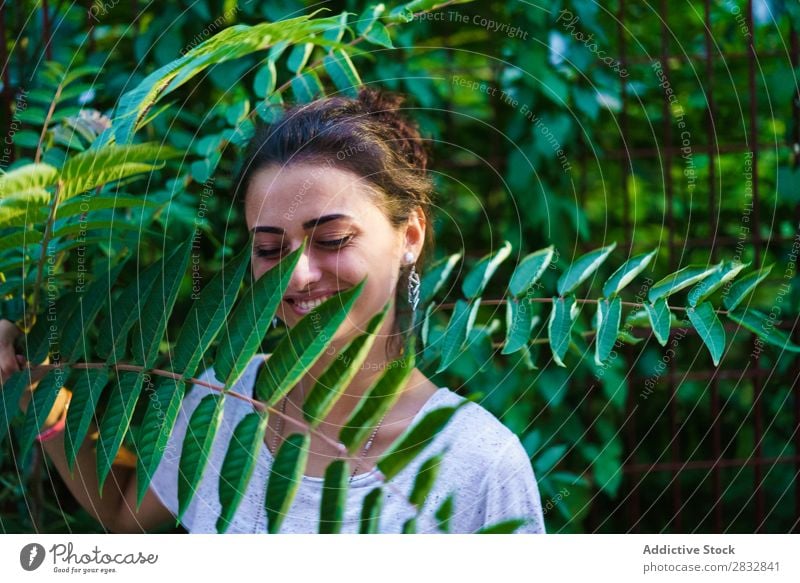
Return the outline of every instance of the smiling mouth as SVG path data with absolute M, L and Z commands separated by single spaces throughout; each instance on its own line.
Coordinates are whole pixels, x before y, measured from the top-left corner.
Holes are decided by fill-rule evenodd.
M 304 313 L 310 311 L 323 303 L 335 294 L 328 294 L 311 300 L 300 300 L 288 298 L 286 300 L 292 307 L 296 311 L 300 311 Z

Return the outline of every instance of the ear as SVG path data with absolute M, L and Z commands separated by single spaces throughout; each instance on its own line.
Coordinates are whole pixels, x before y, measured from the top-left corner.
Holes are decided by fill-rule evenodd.
M 428 227 L 425 216 L 421 209 L 418 207 L 411 212 L 406 226 L 403 244 L 402 252 L 411 251 L 416 259 L 419 257 L 425 242 L 425 234 Z

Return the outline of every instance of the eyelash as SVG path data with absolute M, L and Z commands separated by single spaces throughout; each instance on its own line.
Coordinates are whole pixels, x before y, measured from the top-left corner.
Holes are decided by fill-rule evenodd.
M 352 238 L 352 234 L 340 239 L 325 241 L 318 241 L 317 243 L 330 250 L 339 250 L 347 245 Z M 281 249 L 268 249 L 258 248 L 256 251 L 256 256 L 264 258 L 274 258 Z

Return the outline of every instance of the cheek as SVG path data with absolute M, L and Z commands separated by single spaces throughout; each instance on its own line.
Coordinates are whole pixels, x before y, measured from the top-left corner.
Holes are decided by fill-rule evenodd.
M 264 262 L 259 258 L 255 256 L 251 256 L 251 271 L 254 281 L 259 279 L 268 271 L 268 267 L 264 265 Z

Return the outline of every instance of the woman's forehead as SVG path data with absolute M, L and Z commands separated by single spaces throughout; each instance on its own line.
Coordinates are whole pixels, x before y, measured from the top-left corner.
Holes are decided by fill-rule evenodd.
M 301 226 L 305 231 L 312 231 L 317 228 L 328 223 L 335 224 L 343 222 L 357 222 L 357 218 L 345 213 L 331 213 L 302 221 Z M 285 230 L 282 226 L 275 224 L 262 224 L 260 223 L 250 228 L 253 233 L 283 234 Z
M 336 214 L 338 220 L 367 221 L 381 211 L 374 203 L 371 192 L 362 179 L 351 173 L 333 168 L 299 165 L 281 168 L 274 167 L 256 172 L 248 188 L 247 212 L 251 230 L 256 225 L 285 227 L 306 223 Z

